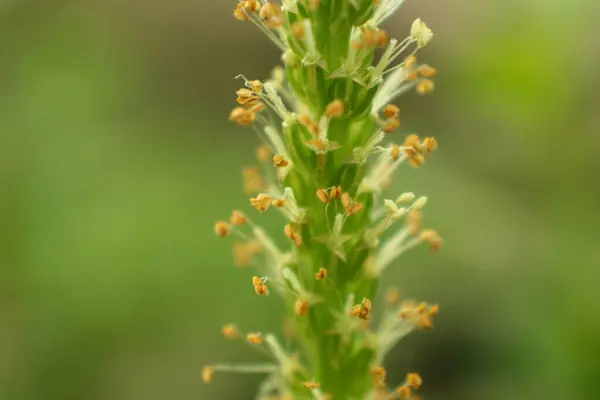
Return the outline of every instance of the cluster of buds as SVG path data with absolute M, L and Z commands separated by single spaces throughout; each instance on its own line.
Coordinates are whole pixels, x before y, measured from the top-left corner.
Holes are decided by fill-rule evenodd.
M 422 166 L 426 157 L 437 150 L 436 138 L 399 133 L 401 120 L 396 98 L 405 93 L 428 94 L 434 90 L 435 68 L 417 62 L 416 53 L 431 41 L 434 33 L 418 18 L 405 39 L 392 38 L 380 25 L 402 4 L 401 0 L 362 0 L 342 1 L 320 0 L 239 0 L 233 13 L 235 18 L 255 25 L 281 50 L 284 67 L 276 67 L 267 79 L 248 79 L 240 74 L 245 86 L 236 91 L 236 105 L 229 118 L 239 125 L 251 127 L 263 141 L 256 151 L 258 165 L 243 169 L 243 189 L 253 209 L 247 215 L 236 209 L 228 219 L 216 223 L 213 230 L 218 237 L 239 236 L 233 250 L 235 265 L 257 269 L 251 285 L 258 296 L 280 295 L 288 310 L 285 330 L 291 345 L 285 349 L 274 334 L 241 333 L 235 325 L 226 325 L 221 333 L 228 339 L 238 339 L 263 352 L 268 352 L 275 362 L 264 364 L 236 365 L 223 364 L 211 365 L 202 371 L 205 382 L 211 381 L 215 372 L 265 373 L 257 398 L 369 399 L 410 398 L 423 385 L 420 375 L 411 372 L 400 386 L 389 386 L 382 360 L 409 331 L 432 328 L 432 319 L 440 310 L 436 304 L 405 302 L 399 305 L 397 292 L 388 293 L 380 322 L 372 301 L 382 272 L 407 251 L 424 243 L 436 252 L 444 243 L 436 231 L 423 228 L 426 197 L 407 192 L 390 201 L 381 195 L 391 184 L 395 173 L 404 162 L 415 167 Z M 284 220 L 278 238 L 273 238 L 248 216 L 279 212 Z M 339 371 L 353 371 L 349 377 Z

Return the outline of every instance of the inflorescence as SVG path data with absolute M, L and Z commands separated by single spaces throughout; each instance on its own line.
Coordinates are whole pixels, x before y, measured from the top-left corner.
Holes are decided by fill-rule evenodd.
M 413 22 L 409 36 L 399 41 L 379 26 L 402 4 L 404 0 L 283 0 L 280 4 L 263 0 L 240 0 L 233 14 L 236 19 L 253 23 L 281 50 L 284 67 L 276 67 L 267 80 L 252 80 L 240 75 L 243 85 L 236 93 L 238 106 L 231 111 L 229 120 L 254 130 L 263 143 L 256 151 L 258 165 L 243 170 L 243 189 L 255 214 L 278 211 L 286 221 L 275 239 L 243 212 L 235 209 L 228 220 L 218 221 L 213 228 L 218 237 L 237 236 L 233 249 L 234 262 L 240 267 L 255 267 L 257 274 L 250 283 L 257 296 L 281 295 L 290 316 L 285 329 L 290 345 L 284 346 L 274 334 L 244 333 L 232 323 L 222 328 L 224 337 L 245 342 L 267 354 L 270 363 L 245 365 L 219 364 L 204 367 L 203 380 L 208 384 L 216 371 L 266 374 L 256 399 L 413 399 L 423 382 L 418 373 L 407 373 L 404 383 L 389 387 L 383 365 L 385 357 L 403 337 L 416 329 L 430 329 L 440 306 L 423 302 L 401 301 L 396 289 L 391 289 L 373 324 L 373 298 L 382 272 L 408 250 L 425 242 L 435 253 L 444 243 L 436 231 L 423 228 L 423 211 L 428 198 L 407 192 L 389 200 L 382 197 L 397 169 L 405 163 L 418 169 L 439 146 L 435 138 L 408 134 L 394 144 L 401 121 L 401 109 L 391 101 L 411 90 L 423 96 L 433 92 L 436 68 L 418 63 L 416 53 L 434 37 L 432 32 L 420 18 Z M 285 249 L 278 244 L 283 241 L 290 243 Z

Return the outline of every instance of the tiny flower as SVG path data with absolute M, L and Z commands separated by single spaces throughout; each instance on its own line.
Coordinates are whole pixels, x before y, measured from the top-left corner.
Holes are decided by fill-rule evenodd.
M 393 161 L 397 161 L 399 159 L 400 153 L 400 148 L 398 145 L 394 144 L 394 146 L 393 144 L 390 152 L 391 156 L 391 157 Z
M 411 203 L 414 199 L 415 198 L 415 194 L 410 192 L 404 192 L 406 193 L 402 193 L 396 200 L 396 203 L 399 204 L 407 204 Z
M 229 235 L 230 231 L 229 225 L 225 222 L 224 221 L 220 221 L 215 224 L 214 228 L 215 234 L 219 237 L 224 237 Z
M 430 319 L 428 315 L 424 314 L 419 316 L 418 324 L 421 329 L 431 329 L 433 326 Z
M 234 17 L 239 20 L 241 21 L 245 21 L 249 19 L 249 18 L 245 11 L 244 10 L 244 4 L 239 2 L 236 8 L 233 13 Z
M 335 185 L 330 191 L 329 195 L 330 199 L 336 200 L 340 198 L 342 194 L 342 187 L 340 186 L 335 187 Z
M 222 332 L 225 337 L 233 339 L 237 338 L 239 335 L 239 333 L 236 326 L 232 324 L 227 324 L 229 325 L 225 325 L 222 329 Z
M 406 384 L 414 389 L 418 389 L 422 386 L 423 381 L 421 377 L 418 373 L 408 373 L 406 377 Z
M 303 385 L 307 388 L 311 390 L 316 389 L 320 387 L 320 383 L 312 382 L 303 382 Z
M 281 19 L 281 12 L 280 8 L 276 5 L 267 1 L 259 10 L 259 15 L 269 29 L 274 29 L 279 28 L 282 24 Z
M 304 24 L 302 21 L 296 21 L 292 26 L 292 30 L 294 34 L 299 40 L 303 39 L 305 35 L 305 31 Z
M 384 206 L 387 211 L 389 214 L 393 214 L 398 211 L 398 207 L 397 207 L 395 202 L 391 200 L 387 199 L 385 199 L 384 202 Z
M 351 308 L 350 315 L 356 317 L 357 317 L 363 320 L 367 320 L 370 318 L 371 306 L 371 301 L 368 299 L 364 299 L 362 303 L 360 304 L 355 305 Z
M 391 118 L 385 121 L 383 128 L 382 128 L 385 133 L 390 133 L 396 130 L 400 125 L 400 121 L 397 117 L 395 118 Z
M 388 305 L 388 306 L 392 306 L 396 304 L 398 301 L 400 297 L 400 292 L 395 288 L 390 288 L 386 293 L 385 298 Z
M 248 110 L 253 112 L 256 113 L 263 111 L 265 107 L 265 103 L 261 102 L 257 102 L 248 107 Z
M 433 36 L 433 32 L 427 26 L 419 17 L 413 23 L 411 27 L 411 33 L 410 31 L 411 38 L 417 42 L 419 48 L 426 46 L 431 40 Z
M 259 242 L 253 241 L 248 242 L 244 242 L 233 244 L 233 255 L 235 264 L 239 267 L 243 267 L 251 265 L 253 258 L 254 257 L 259 254 L 264 250 L 262 246 Z
M 428 316 L 432 317 L 438 315 L 440 308 L 438 304 L 434 304 L 436 305 L 431 306 L 428 312 Z
M 385 382 L 386 372 L 384 368 L 380 366 L 376 366 L 371 369 L 370 372 L 373 377 L 374 384 L 376 387 L 380 387 L 385 386 Z
M 377 32 L 376 39 L 376 45 L 381 48 L 387 46 L 387 45 L 389 41 L 389 37 L 388 33 L 384 30 L 380 30 Z
M 344 192 L 341 197 L 341 201 L 347 215 L 350 216 L 354 215 L 362 211 L 363 207 L 362 203 L 353 200 L 348 192 Z
M 319 133 L 319 128 L 317 124 L 313 121 L 311 117 L 306 114 L 301 114 L 296 118 L 298 118 L 298 122 L 299 122 L 307 128 L 313 135 L 317 136 Z
M 400 109 L 395 105 L 393 104 L 389 104 L 384 107 L 383 112 L 386 118 L 390 119 L 391 118 L 395 118 L 399 115 Z
M 412 134 L 407 136 L 403 145 L 407 153 L 407 155 L 409 151 L 413 150 L 417 152 L 421 152 L 422 150 L 421 144 L 419 136 L 415 134 Z
M 263 340 L 263 339 L 260 333 L 249 333 L 247 336 L 248 343 L 249 342 L 253 344 L 258 345 L 262 344 Z
M 402 399 L 411 399 L 412 395 L 412 391 L 410 387 L 407 385 L 401 385 L 403 386 L 399 386 L 396 390 L 396 394 Z
M 271 150 L 269 146 L 267 145 L 263 145 L 259 147 L 258 147 L 256 151 L 256 155 L 259 160 L 265 162 L 269 160 L 271 156 Z
M 258 211 L 262 212 L 266 211 L 269 207 L 271 202 L 271 199 L 269 195 L 261 193 L 262 194 L 257 195 L 257 197 L 251 198 L 250 201 L 251 205 L 255 207 Z
M 428 243 L 430 247 L 432 252 L 436 252 L 437 251 L 441 248 L 443 244 L 443 240 L 436 231 L 432 230 L 423 230 L 425 231 L 421 232 L 421 237 L 424 241 Z
M 416 234 L 421 230 L 422 226 L 422 213 L 420 210 L 416 209 L 412 209 L 407 215 L 407 225 L 409 226 L 411 234 L 415 235 Z
M 249 82 L 249 84 L 253 92 L 259 94 L 262 92 L 263 87 L 263 83 L 259 80 L 253 80 Z
M 273 165 L 276 167 L 282 168 L 288 166 L 289 164 L 289 162 L 285 159 L 283 155 L 275 155 L 273 158 Z
M 417 86 L 417 92 L 422 95 L 425 95 L 430 93 L 434 90 L 435 86 L 434 82 L 428 79 L 423 79 Z
M 252 278 L 252 282 L 254 287 L 255 293 L 262 296 L 266 296 L 269 295 L 269 291 L 268 287 L 265 283 L 265 278 L 257 277 L 259 276 L 255 276 Z
M 408 69 L 414 67 L 417 61 L 417 60 L 416 56 L 412 55 L 411 54 L 404 62 L 404 67 Z
M 426 78 L 430 78 L 436 75 L 438 71 L 434 68 L 429 66 L 430 65 L 423 64 L 418 67 L 418 72 L 421 76 Z
M 237 226 L 244 225 L 247 221 L 247 219 L 243 213 L 237 210 L 233 210 L 231 218 L 230 216 L 230 223 L 235 226 Z
M 425 196 L 421 196 L 415 201 L 413 205 L 413 209 L 418 210 L 420 210 L 424 208 L 427 203 L 428 199 L 429 198 Z
M 326 106 L 325 114 L 326 115 L 330 118 L 340 118 L 344 113 L 344 104 L 341 100 L 337 99 L 339 100 L 335 100 Z
M 286 202 L 286 200 L 284 199 L 273 199 L 271 204 L 276 207 L 280 208 L 284 206 Z
M 323 268 L 320 268 L 318 272 L 315 274 L 316 280 L 324 280 L 327 276 L 327 270 Z
M 309 303 L 306 299 L 300 298 L 296 300 L 295 305 L 295 311 L 297 316 L 302 317 L 306 316 L 308 312 L 309 307 Z
M 352 203 L 352 200 L 350 195 L 348 192 L 344 192 L 341 197 L 341 201 L 344 208 L 347 210 L 351 207 Z
M 236 107 L 230 114 L 229 119 L 243 126 L 247 126 L 252 124 L 256 118 L 256 114 L 254 111 L 248 110 L 242 107 Z
M 296 247 L 300 247 L 302 243 L 302 238 L 293 228 L 291 224 L 287 224 L 284 228 L 284 232 L 287 237 L 295 243 Z
M 205 366 L 202 371 L 202 379 L 205 384 L 209 384 L 212 380 L 213 379 L 214 371 L 212 367 L 210 366 Z
M 326 190 L 321 188 L 322 189 L 318 189 L 316 193 L 319 200 L 326 204 L 327 204 L 330 202 L 330 198 Z
M 433 137 L 428 137 L 424 139 L 423 143 L 423 147 L 424 147 L 426 152 L 431 153 L 437 150 L 438 145 L 437 140 Z

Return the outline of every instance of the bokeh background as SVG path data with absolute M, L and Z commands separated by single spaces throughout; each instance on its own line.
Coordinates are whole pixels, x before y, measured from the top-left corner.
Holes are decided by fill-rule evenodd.
M 280 304 L 254 297 L 247 281 L 253 272 L 234 268 L 228 242 L 215 239 L 212 224 L 238 206 L 250 212 L 240 187 L 240 168 L 254 162 L 255 135 L 226 121 L 240 82 L 233 79 L 238 73 L 264 79 L 280 55 L 256 29 L 232 18 L 233 0 L 1 0 L 0 15 L 0 400 L 75 400 L 252 399 L 257 377 L 218 375 L 210 386 L 203 386 L 199 374 L 204 363 L 261 359 L 241 344 L 223 340 L 219 330 L 224 323 L 235 322 L 249 330 L 279 330 Z M 420 170 L 404 169 L 394 180 L 393 193 L 409 190 L 430 195 L 426 221 L 445 236 L 446 248 L 434 257 L 421 248 L 396 263 L 385 278 L 386 285 L 397 284 L 405 295 L 439 302 L 443 308 L 434 331 L 409 336 L 387 360 L 392 380 L 398 381 L 409 370 L 419 370 L 427 381 L 423 393 L 427 399 L 597 399 L 600 395 L 600 233 L 600 156 L 599 8 L 592 0 L 409 1 L 386 27 L 396 36 L 405 37 L 414 18 L 421 17 L 435 30 L 435 39 L 420 57 L 440 70 L 435 95 L 425 98 L 409 94 L 400 99 L 404 131 L 437 136 L 442 149 Z M 264 223 L 273 227 L 280 222 L 267 216 Z

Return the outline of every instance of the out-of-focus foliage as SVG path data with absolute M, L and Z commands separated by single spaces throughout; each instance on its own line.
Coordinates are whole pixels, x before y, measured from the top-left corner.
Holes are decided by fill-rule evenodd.
M 267 331 L 276 320 L 257 301 L 247 283 L 251 272 L 235 270 L 226 244 L 211 235 L 214 220 L 245 200 L 237 186 L 241 166 L 253 162 L 254 135 L 230 126 L 226 120 L 238 82 L 232 78 L 243 70 L 249 77 L 264 78 L 279 56 L 253 29 L 232 19 L 230 1 L 27 1 L 0 2 L 0 306 L 0 398 L 9 400 L 52 399 L 251 399 L 256 380 L 218 375 L 210 387 L 201 386 L 200 366 L 215 359 L 248 360 L 257 358 L 220 337 L 219 326 L 230 322 Z M 597 114 L 599 43 L 593 19 L 599 7 L 588 0 L 565 2 L 493 2 L 408 0 L 399 19 L 387 22 L 394 33 L 407 31 L 413 18 L 422 16 L 437 34 L 423 58 L 440 69 L 435 96 L 424 100 L 412 95 L 402 98 L 403 129 L 437 137 L 442 150 L 419 171 L 404 171 L 393 186 L 429 194 L 428 218 L 447 240 L 444 251 L 432 258 L 423 250 L 409 255 L 388 274 L 389 282 L 399 284 L 406 296 L 432 299 L 443 307 L 434 332 L 411 337 L 389 358 L 390 374 L 399 378 L 409 370 L 419 370 L 427 382 L 424 394 L 428 399 L 595 398 L 600 370 L 597 354 L 600 350 L 600 301 L 597 295 L 599 252 L 595 243 L 600 201 L 597 181 L 600 119 Z

